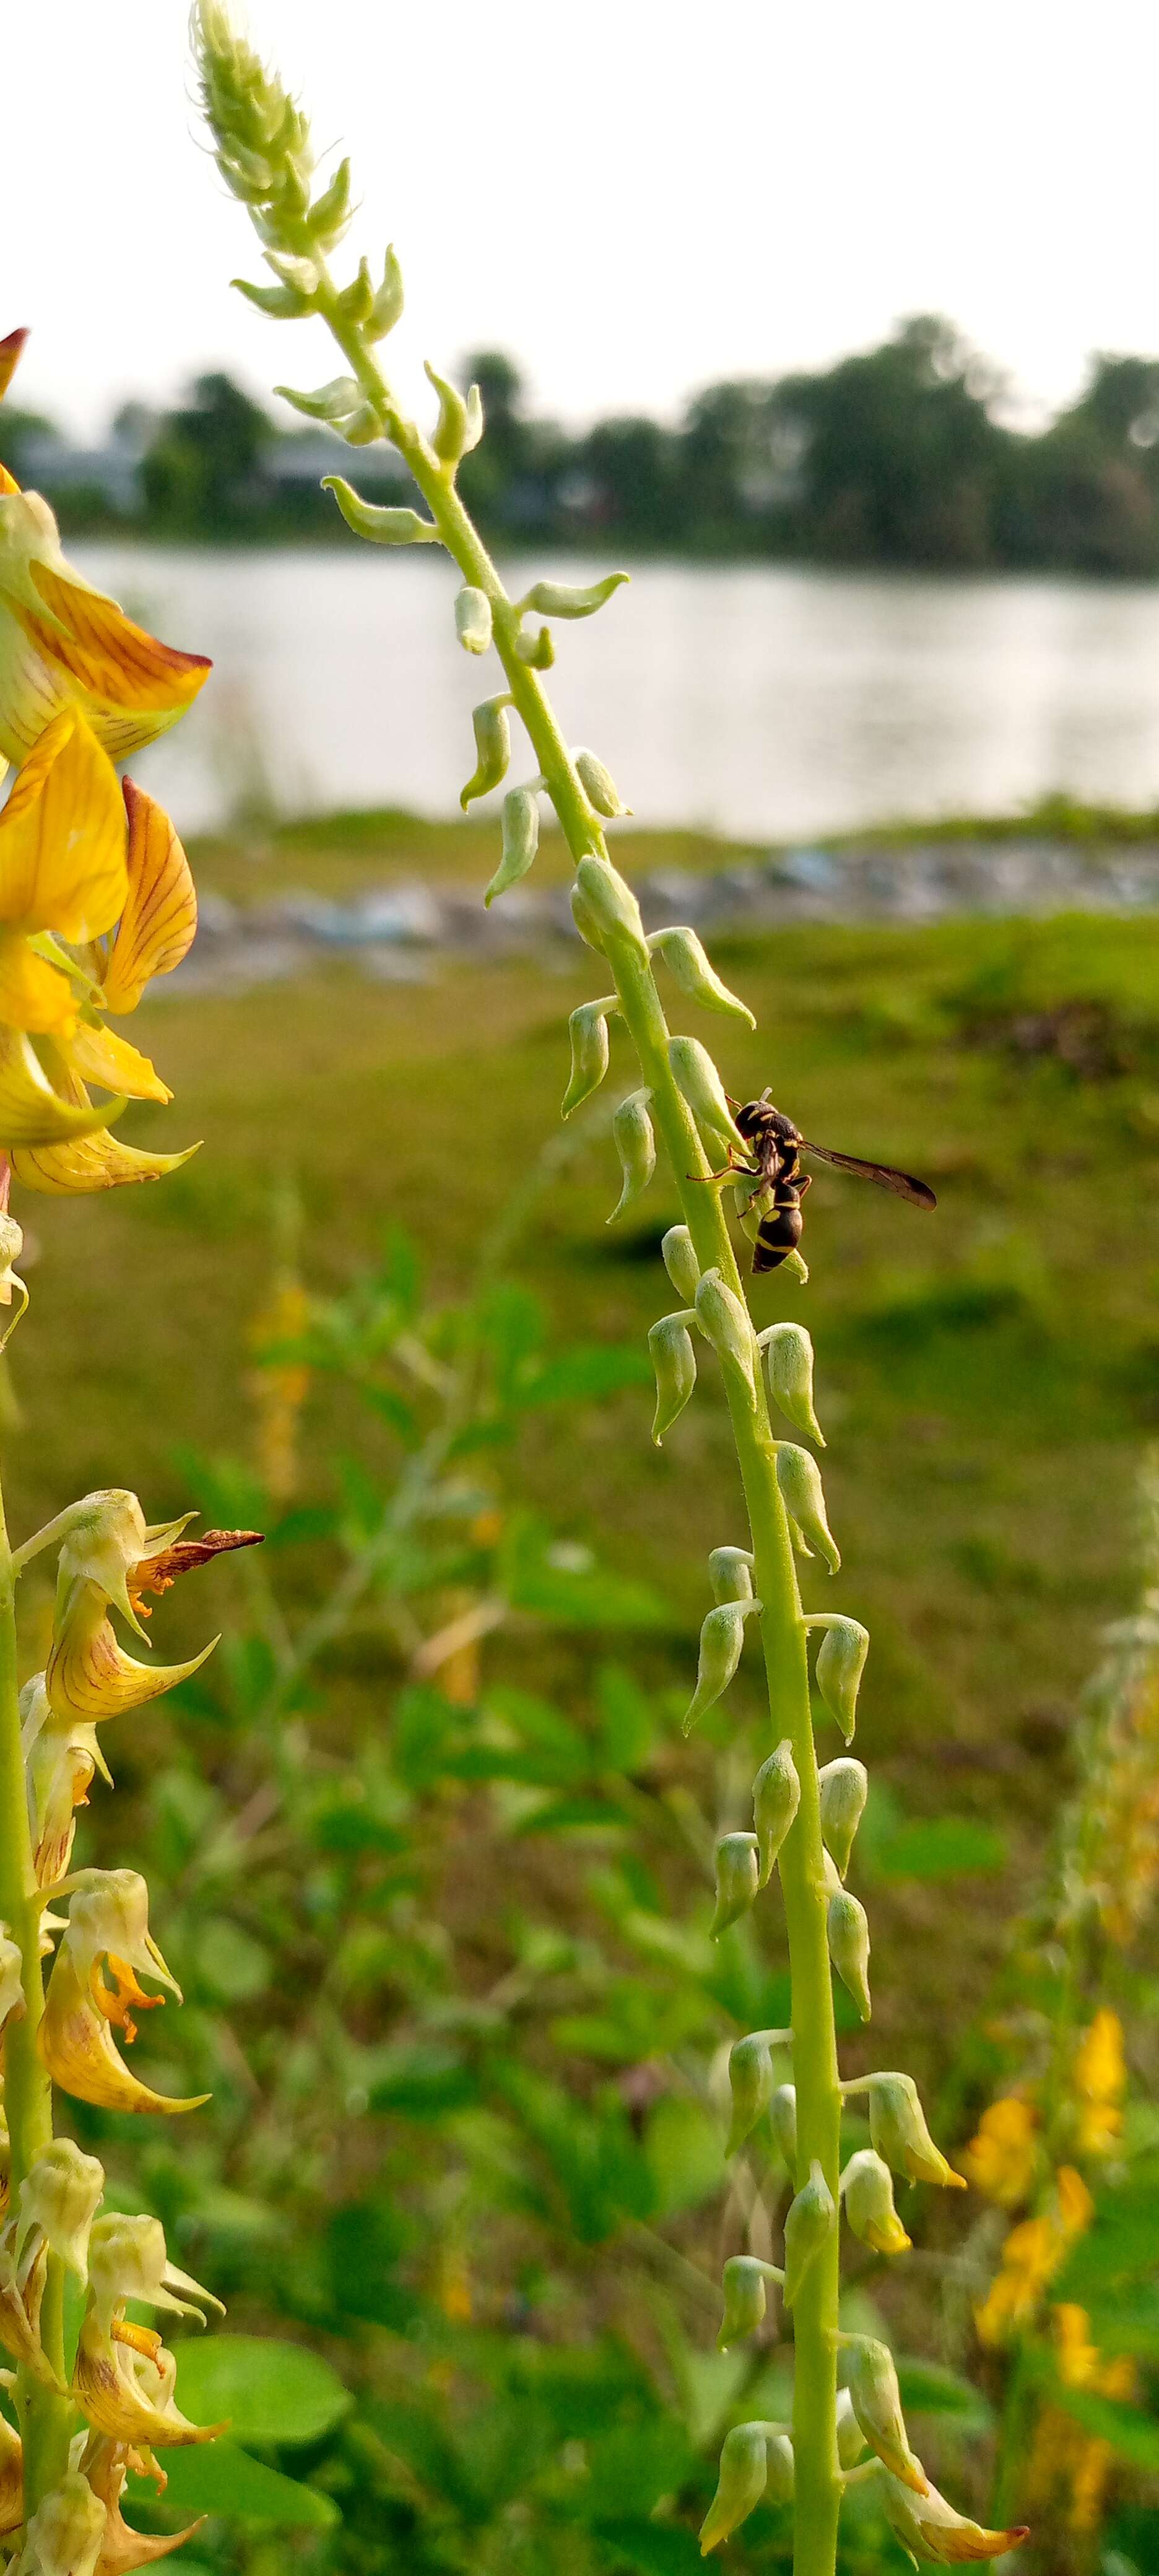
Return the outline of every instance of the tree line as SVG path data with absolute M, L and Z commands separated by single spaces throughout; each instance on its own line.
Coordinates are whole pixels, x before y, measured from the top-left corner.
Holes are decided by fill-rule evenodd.
M 1016 429 L 1003 416 L 1004 382 L 944 318 L 909 318 L 879 346 L 812 372 L 715 384 L 696 394 L 674 425 L 640 414 L 606 417 L 578 434 L 533 413 L 518 369 L 501 353 L 480 352 L 463 368 L 483 390 L 487 435 L 461 471 L 463 493 L 492 540 L 614 543 L 624 550 L 831 564 L 966 570 L 1028 569 L 1145 577 L 1159 571 L 1159 360 L 1101 353 L 1092 358 L 1079 399 L 1035 434 Z M 179 407 L 155 414 L 130 405 L 113 429 L 131 463 L 118 477 L 74 455 L 41 418 L 6 408 L 0 421 L 0 451 L 20 480 L 28 457 L 71 529 L 125 524 L 180 540 L 338 536 L 333 506 L 317 487 L 330 447 L 339 466 L 347 453 L 329 432 L 281 428 L 227 375 L 201 376 Z M 382 450 L 360 453 L 354 480 L 384 488 Z

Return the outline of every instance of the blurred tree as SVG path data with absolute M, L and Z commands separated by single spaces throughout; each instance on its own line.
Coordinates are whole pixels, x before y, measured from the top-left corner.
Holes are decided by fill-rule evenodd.
M 164 416 L 143 461 L 142 474 L 146 505 L 158 519 L 189 533 L 209 534 L 243 527 L 263 502 L 262 469 L 277 434 L 266 413 L 227 375 L 216 371 L 196 379 L 185 407 Z

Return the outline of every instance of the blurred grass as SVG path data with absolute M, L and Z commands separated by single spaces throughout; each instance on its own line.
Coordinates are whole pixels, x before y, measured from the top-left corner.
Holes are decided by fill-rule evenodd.
M 864 1616 L 875 1641 L 863 1697 L 865 1737 L 907 1810 L 1001 1822 L 1010 1836 L 1006 1888 L 954 1892 L 973 1934 L 968 1983 L 982 1974 L 1061 1793 L 1068 1727 L 1104 1623 L 1131 1592 L 1127 1537 L 1137 1452 L 1159 1417 L 1159 1016 L 1159 919 L 805 929 L 713 944 L 717 963 L 759 1014 L 754 1038 L 721 1021 L 709 1030 L 730 1090 L 748 1096 L 767 1083 L 810 1135 L 927 1174 L 940 1193 L 933 1219 L 819 1167 L 807 1207 L 808 1289 L 761 1283 L 757 1322 L 799 1314 L 815 1335 L 830 1511 L 846 1565 L 832 1586 L 810 1566 L 807 1598 Z M 306 1282 L 339 1289 L 396 1223 L 423 1246 L 435 1292 L 464 1286 L 478 1239 L 556 1124 L 566 1072 L 565 1013 L 591 990 L 592 960 L 560 956 L 551 985 L 540 961 L 439 969 L 430 984 L 382 988 L 344 965 L 247 995 L 155 1001 L 133 1029 L 177 1092 L 173 1109 L 134 1111 L 123 1132 L 169 1146 L 202 1136 L 203 1154 L 164 1185 L 70 1205 L 24 1199 L 19 1214 L 37 1236 L 33 1316 L 14 1341 L 11 1371 L 25 1427 L 7 1438 L 11 1520 L 19 1536 L 86 1486 L 130 1484 L 156 1514 L 190 1501 L 173 1455 L 182 1442 L 213 1452 L 245 1447 L 246 1335 L 269 1276 L 271 1190 L 288 1173 L 304 1194 Z M 646 1396 L 634 1389 L 526 1444 L 526 1482 L 559 1523 L 666 1593 L 688 1634 L 640 1650 L 656 1678 L 684 1677 L 705 1599 L 706 1548 L 741 1535 L 731 1453 L 717 1404 L 697 1400 L 659 1454 L 649 1446 Z M 663 1183 L 615 1234 L 603 1222 L 617 1194 L 610 1143 L 599 1138 L 542 1200 L 521 1266 L 568 1338 L 642 1336 L 667 1298 L 656 1247 L 678 1209 Z M 901 1885 L 889 1891 L 888 1947 L 906 1966 L 907 1994 L 881 1982 L 883 2029 L 923 2022 L 933 2050 L 945 2003 L 943 1943 L 912 1938 L 947 1913 L 944 1893 Z M 428 827 L 446 860 L 481 884 L 492 862 L 483 828 Z M 574 1689 L 564 1645 L 523 1647 L 529 1683 Z M 200 881 L 233 891 L 232 869 L 259 866 L 207 850 Z M 381 867 L 384 844 L 371 829 L 341 865 Z M 614 1044 L 608 1110 L 633 1079 Z M 1076 1008 L 1099 1043 L 1067 1056 Z M 176 1652 L 184 1608 L 167 1617 L 165 1648 Z

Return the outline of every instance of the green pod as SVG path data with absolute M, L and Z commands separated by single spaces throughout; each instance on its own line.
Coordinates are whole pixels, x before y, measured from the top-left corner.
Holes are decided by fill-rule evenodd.
M 795 2176 L 797 2159 L 796 2088 L 791 2082 L 775 2088 L 771 2096 L 768 2107 L 769 2120 L 777 2145 L 791 2176 Z
M 382 282 L 375 295 L 370 313 L 363 327 L 365 337 L 372 343 L 382 339 L 396 326 L 404 308 L 404 290 L 402 273 L 392 244 L 386 252 Z
M 734 2427 L 726 2436 L 721 2451 L 718 2486 L 699 2535 L 701 2555 L 706 2555 L 738 2529 L 765 2494 L 768 2475 L 768 2447 L 770 2436 L 780 2439 L 779 2429 L 754 2422 Z
M 709 1611 L 701 1626 L 696 1687 L 683 1721 L 684 1734 L 718 1701 L 733 1679 L 740 1661 L 744 1638 L 744 1622 L 750 1614 L 760 1614 L 762 1606 L 758 1600 L 726 1602 Z
M 525 877 L 539 847 L 539 801 L 534 787 L 511 787 L 503 800 L 503 854 L 483 898 L 484 904 L 493 904 L 497 895 L 506 894 L 508 887 L 518 884 L 521 877 Z
M 332 491 L 345 521 L 357 535 L 373 543 L 397 545 L 440 541 L 437 527 L 409 508 L 374 505 L 363 500 L 343 477 L 325 476 L 321 488 Z
M 594 944 L 604 946 L 609 937 L 629 939 L 641 961 L 647 954 L 639 905 L 629 886 L 607 860 L 587 853 L 578 863 L 575 882 L 585 919 L 590 919 L 596 935 Z M 582 936 L 588 935 L 581 923 Z
M 730 2123 L 725 2148 L 726 2157 L 731 2157 L 749 2136 L 768 2107 L 774 2090 L 773 2045 L 790 2043 L 791 2031 L 762 2031 L 745 2036 L 734 2043 L 729 2055 L 729 2076 L 731 2099 Z
M 823 1640 L 816 1659 L 816 1681 L 824 1703 L 839 1725 L 847 1744 L 853 1739 L 856 1723 L 858 1690 L 869 1647 L 869 1633 L 861 1624 L 843 1615 L 825 1617 Z
M 792 2309 L 806 2275 L 831 2235 L 836 2224 L 836 2208 L 819 2160 L 811 2163 L 809 2179 L 795 2195 L 786 2216 L 784 2228 L 785 2254 L 784 2301 L 786 2309 Z
M 827 1908 L 827 1939 L 832 1964 L 852 1998 L 864 2023 L 870 2021 L 872 2008 L 868 1980 L 870 1945 L 868 1919 L 861 1903 L 845 1889 L 837 1889 L 830 1895 Z
M 768 1327 L 758 1338 L 763 1351 L 770 1394 L 785 1418 L 821 1448 L 826 1444 L 815 1415 L 813 1401 L 814 1352 L 810 1336 L 806 1329 L 790 1320 Z
M 760 1885 L 767 1884 L 799 1807 L 801 1786 L 793 1755 L 791 1740 L 785 1737 L 761 1766 L 753 1785 L 753 1812 L 761 1859 Z
M 617 819 L 631 814 L 632 810 L 623 803 L 608 770 L 589 750 L 581 749 L 574 753 L 574 766 L 590 805 L 597 814 L 608 819 Z
M 721 1279 L 718 1271 L 711 1269 L 702 1274 L 696 1290 L 695 1309 L 700 1325 L 721 1359 L 736 1368 L 743 1377 L 751 1399 L 755 1402 L 755 1344 L 747 1306 Z
M 620 1161 L 622 1180 L 620 1197 L 607 1222 L 612 1224 L 637 1201 L 651 1183 L 656 1167 L 656 1145 L 649 1108 L 652 1096 L 650 1089 L 645 1088 L 629 1095 L 620 1105 L 613 1118 L 613 1138 Z
M 853 2335 L 840 2338 L 846 2356 L 845 2369 L 847 2387 L 857 2424 L 867 2443 L 890 2473 L 915 2494 L 928 2493 L 928 2481 L 908 2442 L 895 2367 L 887 2345 L 871 2337 Z
M 783 2277 L 776 2267 L 750 2256 L 735 2256 L 726 2261 L 723 2268 L 722 2283 L 724 2313 L 717 2340 L 717 2348 L 722 2351 L 756 2331 L 766 2318 L 768 2280 L 779 2282 Z
M 780 1443 L 776 1455 L 777 1480 L 789 1518 L 803 1536 L 806 1553 L 819 1552 L 832 1575 L 839 1570 L 841 1559 L 827 1522 L 824 1494 L 819 1469 L 810 1454 L 792 1443 Z
M 491 604 L 485 592 L 471 585 L 463 585 L 455 597 L 454 610 L 456 632 L 463 649 L 474 655 L 481 655 L 489 649 L 493 639 L 493 620 Z
M 701 1008 L 743 1020 L 752 1030 L 757 1025 L 753 1013 L 723 982 L 714 969 L 695 931 L 686 926 L 675 926 L 652 933 L 648 940 L 649 951 L 660 955 L 681 992 Z
M 688 1227 L 681 1224 L 669 1228 L 662 1238 L 661 1253 L 669 1279 L 679 1295 L 691 1304 L 695 1296 L 700 1277 L 700 1268 Z
M 282 383 L 274 387 L 274 393 L 305 417 L 333 424 L 339 423 L 354 413 L 362 401 L 360 389 L 352 376 L 339 376 L 314 391 L 300 391 Z
M 661 1318 L 649 1331 L 648 1344 L 656 1382 L 656 1408 L 651 1435 L 655 1446 L 661 1446 L 664 1434 L 680 1416 L 695 1387 L 697 1374 L 695 1349 L 688 1327 L 692 1317 L 688 1312 L 678 1312 Z
M 755 1835 L 739 1832 L 723 1836 L 717 1843 L 715 1856 L 716 1886 L 715 1910 L 709 1927 L 710 1938 L 718 1939 L 722 1932 L 742 1918 L 751 1908 L 759 1887 L 758 1848 Z
M 695 1038 L 679 1035 L 669 1039 L 668 1053 L 672 1074 L 708 1146 L 725 1153 L 730 1149 L 746 1154 L 748 1149 L 732 1118 L 717 1068 L 707 1050 Z
M 501 694 L 482 702 L 473 710 L 472 719 L 477 755 L 476 770 L 461 792 L 460 803 L 465 812 L 471 801 L 500 784 L 508 768 L 511 750 L 510 727 L 508 711 L 512 702 L 509 695 Z
M 842 1757 L 821 1768 L 819 1775 L 821 1818 L 823 1840 L 842 1880 L 846 1877 L 853 1844 L 865 1806 L 868 1792 L 868 1777 L 863 1764 L 849 1757 Z
M 873 2147 L 858 2150 L 850 2159 L 841 2177 L 841 2192 L 848 2222 L 854 2233 L 876 2253 L 894 2256 L 910 2250 L 911 2241 L 897 2215 L 890 2168 Z
M 598 611 L 621 585 L 631 579 L 626 571 L 617 571 L 586 587 L 568 585 L 547 580 L 538 582 L 517 604 L 516 615 L 531 613 L 569 620 L 584 618 Z
M 715 1601 L 720 1604 L 732 1601 L 752 1600 L 754 1592 L 752 1573 L 755 1561 L 751 1552 L 734 1546 L 724 1545 L 711 1550 L 708 1561 L 709 1578 Z
M 961 2189 L 967 2188 L 963 2178 L 956 2173 L 931 2137 L 914 2080 L 905 2073 L 885 2072 L 860 2080 L 855 2088 L 868 2094 L 871 2139 L 874 2147 L 894 2172 L 905 2179 Z
M 571 1071 L 560 1114 L 566 1120 L 599 1087 L 606 1075 L 610 1059 L 608 1015 L 618 1008 L 616 995 L 579 1006 L 570 1014 L 568 1025 L 571 1050 Z

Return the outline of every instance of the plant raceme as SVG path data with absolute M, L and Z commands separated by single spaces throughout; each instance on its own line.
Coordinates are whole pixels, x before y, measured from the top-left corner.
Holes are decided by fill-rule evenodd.
M 170 2261 L 159 2221 L 106 2210 L 102 2163 L 54 2131 L 54 2092 L 108 2110 L 173 2117 L 205 2098 L 174 2099 L 143 2082 L 126 2059 L 140 2019 L 181 1994 L 149 1928 L 149 1889 L 135 1870 L 70 1869 L 77 1815 L 97 1774 L 110 1781 L 101 1730 L 184 1680 L 204 1658 L 167 1665 L 134 1658 L 120 1640 L 124 1627 L 143 1639 L 147 1596 L 258 1534 L 224 1530 L 186 1539 L 184 1520 L 149 1525 L 134 1494 L 112 1488 L 87 1495 L 13 1552 L 0 1514 L 0 2026 L 6 2123 L 0 2184 L 0 2338 L 16 2422 L 0 2419 L 0 2524 L 22 2576 L 118 2576 L 180 2545 L 132 2530 L 120 2507 L 130 2469 L 166 2482 L 156 2452 L 212 2440 L 214 2428 L 190 2422 L 175 2401 L 175 2361 L 156 2330 L 127 2316 L 128 2303 L 199 2320 L 213 2300 Z M 22 1229 L 8 1211 L 10 1185 L 67 1196 L 160 1177 L 186 1157 L 145 1153 L 120 1142 L 111 1128 L 130 1098 L 166 1102 L 171 1095 L 149 1060 L 106 1022 L 133 1010 L 151 977 L 174 968 L 194 937 L 197 907 L 188 863 L 166 814 L 112 766 L 175 722 L 202 686 L 209 664 L 156 642 L 69 568 L 49 508 L 0 469 L 0 755 L 15 771 L 0 817 L 0 1302 L 28 1301 L 16 1271 Z M 15 1587 L 27 1563 L 51 1549 L 58 1576 L 45 1666 L 19 1688 Z M 84 2297 L 79 2332 L 65 2334 L 65 2275 Z M 0 343 L 0 394 L 7 386 L 24 337 Z
M 882 2343 L 838 2332 L 839 2207 L 874 2250 L 900 2254 L 909 2242 L 894 2209 L 890 2174 L 950 2184 L 957 2180 L 931 2139 L 911 2079 L 890 2073 L 840 2084 L 831 1978 L 835 1970 L 867 2022 L 869 1933 L 863 1905 L 844 1884 L 864 1797 L 864 1772 L 853 1760 L 817 1769 L 807 1644 L 818 1628 L 817 1692 L 849 1743 L 868 1638 L 855 1620 L 801 1610 L 795 1556 L 840 1565 L 813 1452 L 774 1434 L 769 1403 L 816 1446 L 811 1342 L 795 1324 L 755 1332 L 722 1207 L 720 1161 L 744 1147 L 714 1061 L 698 1038 L 668 1031 L 656 969 L 683 1003 L 753 1024 L 746 1005 L 721 982 L 695 933 L 679 924 L 646 937 L 636 897 L 609 858 L 603 825 L 629 810 L 598 755 L 566 744 L 542 683 L 555 655 L 550 621 L 589 616 L 604 607 L 624 575 L 582 587 L 538 582 L 519 601 L 509 598 L 456 487 L 457 466 L 485 432 L 477 387 L 464 394 L 428 366 L 438 410 L 429 436 L 404 413 L 375 356 L 402 313 L 403 281 L 395 252 L 339 286 L 329 263 L 351 220 L 350 164 L 319 184 L 307 119 L 214 0 L 198 0 L 192 24 L 202 100 L 221 175 L 252 216 L 271 282 L 238 282 L 250 302 L 274 320 L 321 318 L 337 343 L 344 370 L 319 389 L 278 388 L 305 417 L 324 420 L 355 448 L 384 438 L 409 466 L 422 508 L 372 505 L 341 475 L 327 478 L 347 526 L 372 545 L 440 545 L 458 569 L 454 632 L 473 658 L 495 651 L 503 680 L 474 710 L 474 767 L 461 793 L 463 806 L 507 781 L 515 715 L 531 743 L 532 775 L 504 792 L 502 860 L 485 898 L 496 901 L 535 864 L 541 799 L 552 804 L 575 867 L 571 909 L 581 938 L 600 960 L 601 994 L 572 1013 L 565 1118 L 605 1080 L 615 1032 L 628 1037 L 639 1065 L 614 1127 L 622 1178 L 616 1216 L 642 1196 L 663 1146 L 684 1219 L 664 1237 L 664 1263 L 681 1304 L 652 1327 L 657 1442 L 666 1437 L 695 1393 L 701 1357 L 716 1358 L 729 1412 L 749 1523 L 746 1544 L 716 1548 L 689 1725 L 722 1698 L 752 1636 L 764 1646 L 775 1752 L 757 1777 L 752 1831 L 727 1834 L 719 1857 L 716 1931 L 738 1920 L 777 1871 L 787 1918 L 793 1997 L 791 2030 L 752 2033 L 733 2048 L 731 2154 L 742 2149 L 774 2104 L 795 2187 L 785 2226 L 784 2301 L 793 2313 L 795 2379 L 792 2424 L 740 2423 L 729 2432 L 701 2547 L 723 2543 L 766 2494 L 793 2503 L 795 2576 L 834 2576 L 842 2493 L 848 2478 L 879 2480 L 883 2512 L 912 2556 L 940 2564 L 995 2556 L 1018 2545 L 1024 2530 L 986 2531 L 939 2497 L 908 2442 L 890 2356 Z M 778 2269 L 761 2262 L 725 2276 L 725 2341 L 755 2329 Z M 868 2092 L 872 2146 L 840 2170 L 841 2103 L 849 2090 Z M 739 1212 L 749 1226 L 764 1213 L 748 1182 Z M 792 2081 L 778 2082 L 777 2056 L 791 2053 Z

